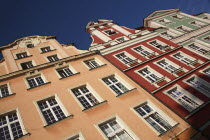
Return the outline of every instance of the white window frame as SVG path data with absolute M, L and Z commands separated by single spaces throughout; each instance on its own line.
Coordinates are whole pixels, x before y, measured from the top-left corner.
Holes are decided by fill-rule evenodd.
M 92 69 L 102 66 L 103 64 L 99 59 L 95 57 L 95 58 L 88 59 L 83 61 L 84 65 L 89 69 Z M 96 66 L 91 62 L 94 61 L 99 65 L 97 66 Z M 90 65 L 86 64 L 87 61 L 91 61 Z
M 35 66 L 34 63 L 33 59 L 32 61 L 27 61 L 20 63 L 21 68 L 23 70 L 24 70 L 32 68 Z M 32 67 L 31 68 L 28 64 L 27 67 L 28 68 L 24 69 L 23 68 L 21 64 L 24 64 L 22 63 L 31 63 L 30 66 L 32 63 Z
M 15 93 L 12 93 L 10 86 L 10 84 L 8 83 L 1 83 L 0 86 L 0 98 L 3 98 L 11 95 Z M 2 97 L 2 92 L 1 87 L 6 85 L 7 86 L 8 94 L 9 95 L 3 96 Z
M 119 37 L 115 39 L 117 43 L 121 43 L 125 42 L 129 40 L 126 36 L 123 36 Z M 118 39 L 122 39 L 120 38 L 124 38 L 124 41 L 118 41 Z
M 209 52 L 210 50 L 207 50 L 210 48 L 205 47 L 202 45 L 198 43 L 194 42 L 189 44 L 188 43 L 187 48 L 188 48 L 192 51 L 196 53 L 202 54 L 203 55 Z M 195 49 L 191 47 L 190 46 L 190 45 L 195 45 L 197 47 L 199 47 Z M 202 49 L 208 52 L 205 53 L 200 52 L 202 51 L 198 51 Z
M 57 54 L 51 54 L 53 55 L 45 56 L 47 61 L 50 62 L 54 62 L 60 60 L 62 58 Z M 47 58 L 49 57 L 54 57 L 52 56 L 57 56 L 58 60 L 51 61 Z M 53 58 L 53 59 L 54 59 L 55 58 Z
M 165 70 L 172 74 L 175 74 L 181 72 L 179 71 L 183 71 L 183 68 L 179 66 L 173 62 L 169 60 L 167 58 L 163 58 L 153 63 Z M 166 61 L 165 62 L 169 64 L 167 65 L 162 66 L 158 63 L 162 61 Z M 169 69 L 171 68 L 168 68 L 170 64 L 172 66 L 177 69 L 174 71 L 170 71 Z
M 174 85 L 174 86 L 168 89 L 163 92 L 165 94 L 175 101 L 179 104 L 184 108 L 190 112 L 191 112 L 197 108 L 204 103 L 204 102 L 189 92 L 177 84 Z M 191 107 L 187 101 L 181 98 L 182 97 L 185 96 L 189 98 L 197 104 L 197 106 L 193 107 Z M 180 92 L 184 94 L 178 97 L 176 94 L 177 97 L 171 97 L 173 96 L 169 95 L 169 92 L 172 92 L 172 90 L 178 90 L 176 91 Z M 183 104 L 179 101 L 180 97 L 183 102 Z
M 132 88 L 128 83 L 119 76 L 117 74 L 113 74 L 113 75 L 106 76 L 102 78 L 101 77 L 101 82 L 107 87 L 109 87 L 107 88 L 117 96 L 121 95 L 131 90 Z M 103 79 L 108 78 L 111 77 L 113 77 L 118 80 L 117 81 L 116 83 L 110 82 L 110 80 L 108 81 L 112 84 L 108 85 L 106 84 Z M 120 83 L 128 90 L 124 91 L 115 85 L 118 83 Z M 119 90 L 121 93 L 119 94 L 110 87 L 111 86 L 114 85 L 115 89 L 116 87 L 118 91 Z
M 17 107 L 16 109 L 6 112 L 0 114 L 0 116 L 7 116 L 12 113 L 16 113 L 16 114 L 18 118 L 19 119 L 14 122 L 19 122 L 23 135 L 20 137 L 18 139 L 22 137 L 27 134 L 27 132 L 24 126 L 23 121 L 20 115 L 19 109 Z M 9 131 L 11 139 L 14 139 L 11 128 L 11 125 L 9 128 Z M 7 126 L 12 124 L 10 123 L 12 122 L 8 122 L 8 117 L 6 117 L 7 122 Z
M 176 59 L 180 62 L 186 65 L 193 65 L 200 62 L 199 61 L 199 60 L 190 56 L 185 53 L 181 51 L 179 51 L 175 53 L 170 55 L 172 58 Z M 185 58 L 186 58 L 192 61 L 192 62 L 188 64 L 189 63 L 181 61 Z M 179 59 L 174 56 L 174 55 L 178 54 L 179 52 L 181 56 L 182 56 L 184 57 Z
M 67 110 L 64 106 L 62 102 L 59 98 L 57 94 L 53 94 L 55 95 L 50 95 L 50 96 L 39 99 L 35 101 L 34 102 L 36 108 L 40 116 L 44 126 L 47 126 L 63 120 L 71 115 L 72 114 L 69 114 Z M 46 120 L 46 119 L 43 114 L 40 107 L 39 108 L 38 102 L 44 102 L 45 100 L 49 100 L 54 98 L 56 100 L 58 105 L 61 109 L 65 116 L 66 117 L 60 120 L 57 119 L 56 122 L 49 124 Z M 51 112 L 53 115 L 55 118 L 55 114 Z M 52 107 L 50 107 L 51 109 L 52 112 Z M 48 104 L 49 106 L 49 103 Z
M 151 49 L 148 48 L 143 45 L 138 45 L 140 46 L 133 47 L 132 50 L 137 53 L 144 57 L 147 57 L 154 56 L 156 52 L 151 50 Z M 144 50 L 142 51 L 140 52 L 134 49 L 138 48 L 139 47 L 140 47 Z M 145 54 L 143 51 L 146 51 L 151 54 L 148 55 L 147 54 L 145 55 L 143 54 Z
M 166 81 L 168 80 L 164 77 L 166 76 L 164 76 L 153 69 L 149 66 L 146 66 L 144 67 L 134 71 L 136 73 L 150 83 L 153 84 L 158 87 L 157 83 L 158 85 L 158 83 L 163 81 L 166 80 Z M 159 79 L 152 83 L 151 81 L 146 78 L 146 76 L 144 76 L 140 73 L 138 72 L 144 70 L 145 69 L 149 70 L 151 74 L 149 74 L 149 75 L 153 74 L 157 76 Z
M 75 139 L 79 138 L 79 140 L 85 140 L 85 139 L 81 132 L 73 134 L 72 135 L 65 139 L 63 140 L 77 140 Z
M 178 123 L 172 119 L 160 109 L 150 101 L 148 100 L 146 101 L 145 101 L 136 105 L 131 108 L 130 108 L 139 118 L 145 122 L 146 125 L 147 123 L 148 127 L 150 127 L 158 136 L 159 134 L 159 136 L 164 134 L 166 132 L 170 130 L 177 125 L 178 125 Z M 157 112 L 160 116 L 164 117 L 164 120 L 168 122 L 169 125 L 171 125 L 171 128 L 162 133 L 158 132 L 154 127 L 145 120 L 145 118 L 147 118 L 150 114 L 154 113 Z M 146 104 L 150 106 L 151 109 L 152 107 L 153 111 L 147 115 L 145 117 L 140 115 L 135 109 L 136 108 L 140 107 Z
M 19 52 L 15 53 L 15 59 L 19 59 L 17 60 L 21 59 L 26 58 L 30 56 L 31 56 L 28 51 L 21 51 L 23 52 Z M 18 58 L 17 55 L 19 54 L 23 54 L 21 53 L 26 53 L 27 56 L 26 57 Z
M 75 100 L 79 105 L 82 109 L 83 110 L 89 109 L 95 106 L 96 106 L 104 101 L 96 91 L 87 83 L 76 87 L 73 87 L 67 90 L 71 93 L 71 94 Z M 83 95 L 87 95 L 82 93 L 82 97 L 86 98 L 85 99 L 91 106 L 87 108 L 86 109 L 83 105 L 79 100 L 77 96 L 76 98 L 76 96 L 73 91 L 73 90 L 78 89 L 83 87 L 85 87 L 89 90 L 88 94 L 89 93 L 96 99 L 98 103 L 93 105 L 86 96 Z M 79 90 L 80 92 L 81 95 L 81 89 Z
M 33 73 L 34 74 L 29 74 L 32 72 L 29 72 L 24 79 L 24 80 L 26 84 L 28 89 L 29 89 L 33 88 L 38 87 L 47 83 L 48 83 L 48 82 L 42 73 L 40 73 L 36 71 L 31 73 Z M 44 83 L 39 85 L 36 81 L 37 86 L 33 87 L 30 86 L 28 82 L 28 79 L 31 79 L 36 77 L 41 77 L 44 82 Z
M 114 131 L 114 129 L 112 129 L 112 133 L 110 133 L 110 136 L 114 136 L 121 132 L 123 132 L 123 131 L 128 134 L 129 137 L 130 135 L 131 139 L 132 140 L 141 140 L 134 134 L 136 133 L 133 133 L 131 129 L 123 122 L 119 116 L 115 115 L 110 117 L 109 117 L 101 121 L 95 125 L 97 129 L 103 137 L 104 139 L 109 140 L 108 136 L 106 135 L 100 127 L 103 125 L 104 125 L 112 121 L 116 121 L 117 123 L 120 127 L 117 131 Z M 118 139 L 120 140 L 119 137 Z
M 183 82 L 190 86 L 194 88 L 205 95 L 210 98 L 210 83 L 204 80 L 198 76 L 194 74 L 192 75 L 188 78 L 183 80 Z M 197 85 L 187 82 L 187 81 L 191 79 L 194 79 L 198 81 L 203 85 L 209 88 L 209 90 L 203 89 L 199 87 L 201 86 L 195 86 Z
M 169 39 L 169 40 L 175 38 L 176 36 L 177 35 L 169 31 L 165 31 L 159 34 L 164 38 Z M 167 35 L 164 35 L 165 32 Z
M 127 52 L 125 51 L 121 51 L 123 52 L 120 52 L 116 54 L 114 54 L 114 57 L 122 63 L 128 66 L 132 65 L 132 64 L 140 62 L 138 61 L 140 60 L 136 58 Z M 123 53 L 126 57 L 122 59 L 117 57 L 117 55 L 119 55 Z M 123 60 L 127 61 L 129 62 L 124 62 Z M 130 59 L 132 60 L 129 60 Z
M 174 19 L 181 20 L 185 17 L 180 15 L 176 14 L 178 15 L 174 15 L 170 16 Z M 176 17 L 175 18 L 175 16 L 176 16 Z
M 152 46 L 157 49 L 161 51 L 166 51 L 166 50 L 171 48 L 172 47 L 167 44 L 157 39 L 147 42 L 148 45 Z M 154 45 L 150 43 L 155 41 L 158 45 Z M 156 47 L 160 45 L 165 48 L 163 48 L 163 49 Z
M 117 34 L 119 33 L 115 30 L 111 29 L 106 29 L 108 30 L 101 31 L 108 36 L 111 36 Z M 109 34 L 105 32 L 109 30 L 111 30 L 111 32 L 115 31 L 115 34 L 113 34 L 109 35 Z
M 207 42 L 210 42 L 210 35 L 203 37 L 202 39 Z M 204 38 L 209 38 L 209 40 L 207 40 Z
M 51 52 L 51 51 L 56 50 L 50 45 L 45 45 L 47 46 L 43 46 L 39 48 L 40 52 L 43 53 Z M 43 48 L 47 48 L 48 46 L 50 49 L 50 51 L 49 51 L 43 52 L 42 50 Z
M 179 25 L 181 26 L 176 27 L 177 30 L 182 32 L 187 33 L 191 32 L 193 29 L 183 25 Z M 185 30 L 177 29 L 181 27 Z
M 165 25 L 172 23 L 173 23 L 173 22 L 167 19 L 159 19 L 158 22 Z M 163 22 L 162 23 L 162 21 L 163 21 Z
M 207 66 L 207 67 L 199 71 L 200 72 L 208 76 L 209 77 L 210 77 L 210 66 Z M 209 72 L 207 73 L 203 72 L 206 70 L 209 70 Z
M 77 71 L 71 66 L 65 63 L 64 63 L 60 65 L 59 64 L 54 68 L 56 69 L 54 69 L 56 73 L 60 79 L 72 76 L 73 75 L 77 74 Z M 70 70 L 72 73 L 73 74 L 65 77 L 62 77 L 58 72 L 58 70 L 65 69 L 67 68 L 70 69 Z M 67 73 L 66 71 L 64 72 Z M 67 75 L 68 75 L 69 74 L 67 74 Z
M 207 25 L 204 23 L 203 22 L 197 21 L 196 20 L 194 21 L 189 22 L 189 24 L 200 28 L 204 26 Z M 193 23 L 193 22 L 195 22 Z M 194 23 L 196 23 L 194 24 Z

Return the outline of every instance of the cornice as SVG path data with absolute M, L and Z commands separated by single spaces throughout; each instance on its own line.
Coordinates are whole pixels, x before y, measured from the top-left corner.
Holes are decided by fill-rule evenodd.
M 9 44 L 4 46 L 0 46 L 0 50 L 1 50 L 12 47 L 16 45 L 20 42 L 24 40 L 29 38 L 29 39 L 33 38 L 46 39 L 56 39 L 56 36 L 44 36 L 32 35 L 34 36 L 29 36 L 17 39 L 13 42 Z
M 61 59 L 57 61 L 46 63 L 36 66 L 33 67 L 29 69 L 24 70 L 16 71 L 15 72 L 0 76 L 0 81 L 6 80 L 6 79 L 10 78 L 24 74 L 25 74 L 32 71 L 43 69 L 48 67 L 57 66 L 55 65 L 60 64 L 64 62 L 71 61 L 72 61 L 83 58 L 83 57 L 87 57 L 98 53 L 96 51 L 92 51 L 90 52 L 84 53 L 77 55 L 72 56 Z

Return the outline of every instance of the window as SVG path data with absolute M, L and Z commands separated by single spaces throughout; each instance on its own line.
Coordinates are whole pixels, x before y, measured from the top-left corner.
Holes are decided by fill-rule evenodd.
M 118 43 L 122 43 L 128 40 L 129 40 L 129 39 L 123 36 L 123 37 L 116 38 L 116 40 Z
M 0 98 L 8 96 L 12 94 L 10 90 L 9 89 L 8 84 L 3 84 L 5 85 L 0 85 Z
M 168 24 L 173 23 L 169 20 L 165 19 L 162 19 L 157 22 L 164 24 Z
M 56 98 L 54 97 L 53 97 L 40 101 L 37 102 L 38 106 L 40 109 L 43 116 L 45 120 L 48 125 L 52 124 L 67 117 L 62 109 L 59 104 Z
M 205 24 L 201 22 L 197 21 L 193 21 L 189 23 L 192 25 L 196 25 L 195 26 L 201 27 L 205 26 Z
M 203 73 L 204 73 L 208 76 L 210 77 L 210 67 L 209 67 L 205 69 L 204 68 Z
M 87 109 L 98 104 L 99 104 L 99 102 L 96 98 L 87 87 L 85 84 L 84 86 L 83 86 L 73 89 L 72 90 L 73 93 L 79 101 L 83 106 L 86 110 Z
M 173 35 L 168 32 L 164 32 L 160 34 L 168 39 L 173 39 L 175 37 Z
M 100 128 L 109 140 L 133 140 L 133 139 L 130 134 L 126 130 L 122 124 L 121 126 L 121 123 L 115 118 L 113 119 L 112 119 L 104 123 L 100 124 L 99 125 Z
M 197 76 L 193 75 L 195 76 L 193 76 L 190 78 L 186 80 L 186 83 L 191 86 L 193 87 L 202 93 L 209 97 L 210 97 L 210 83 L 209 83 L 201 78 Z
M 118 34 L 117 33 L 117 32 L 112 29 L 107 30 L 103 31 L 108 35 Z
M 168 94 L 170 98 L 171 97 L 174 100 L 181 105 L 190 112 L 194 110 L 200 106 L 202 103 L 203 105 L 203 101 L 202 101 L 190 93 L 185 90 L 179 86 L 178 85 L 174 87 L 171 90 L 167 91 L 167 96 Z
M 38 76 L 27 78 L 27 81 L 30 87 L 31 88 L 32 88 L 45 84 L 45 82 L 41 76 L 42 75 L 38 75 Z
M 177 27 L 177 29 L 183 32 L 187 33 L 191 31 L 192 29 L 185 26 L 181 26 Z
M 172 127 L 172 126 L 166 118 L 160 114 L 153 108 L 147 103 L 144 104 L 136 107 L 133 109 L 149 124 L 158 132 L 161 134 L 171 129 Z
M 183 62 L 188 65 L 193 65 L 197 63 L 198 62 L 197 59 L 194 58 L 188 55 L 183 53 L 184 52 L 179 52 L 173 55 L 172 56 L 181 61 L 182 62 Z
M 27 52 L 24 52 L 16 54 L 17 59 L 19 59 L 23 58 L 28 57 Z
M 48 56 L 47 58 L 49 61 L 50 62 L 58 61 L 59 59 L 57 55 L 51 55 L 53 56 Z
M 96 61 L 95 59 L 90 59 L 92 60 L 88 60 L 84 61 L 85 64 L 91 69 L 92 69 L 96 68 L 100 66 Z
M 200 45 L 194 43 L 187 46 L 190 47 L 188 48 L 195 50 L 200 53 L 203 54 L 205 54 L 209 52 L 208 50 L 201 47 Z
M 113 91 L 119 95 L 124 93 L 128 91 L 129 91 L 127 87 L 122 84 L 115 76 L 110 76 L 102 79 Z
M 58 74 L 62 77 L 61 78 L 69 77 L 70 76 L 74 74 L 68 67 L 65 68 L 57 69 Z
M 155 55 L 155 52 L 154 52 L 147 48 L 143 46 L 140 46 L 133 48 L 133 50 L 142 55 L 146 57 L 147 55 L 147 57 Z
M 52 51 L 50 47 L 51 46 L 47 46 L 47 47 L 40 48 L 42 52 L 43 53 L 47 52 Z
M 26 47 L 29 48 L 34 48 L 34 45 L 32 44 L 27 44 Z
M 210 42 L 210 37 L 205 37 L 204 40 Z
M 180 67 L 167 59 L 163 59 L 163 60 L 157 62 L 158 65 L 168 71 L 172 73 L 176 73 L 181 71 L 181 67 Z
M 16 111 L 12 111 L 12 112 L 7 113 L 0 116 L 0 139 L 3 140 L 10 140 L 17 139 L 23 136 L 24 135 L 24 131 L 23 131 L 24 129 L 22 123 L 21 125 L 21 121 Z
M 154 40 L 154 41 L 149 42 L 149 44 L 161 50 L 166 50 L 170 48 L 169 46 L 162 42 L 158 40 Z
M 33 65 L 32 61 L 28 61 L 30 62 L 25 62 L 20 64 L 23 70 L 28 69 L 33 67 Z
M 130 55 L 126 52 L 121 52 L 123 53 L 116 54 L 115 57 L 125 64 L 131 65 L 132 64 L 136 62 L 137 62 L 137 58 L 136 60 L 133 56 Z
M 179 19 L 179 20 L 183 19 L 183 16 L 179 15 L 178 15 L 171 16 L 175 19 Z
M 165 77 L 155 71 L 149 67 L 146 67 L 142 69 L 137 71 L 137 73 L 138 73 L 142 76 L 148 81 L 151 83 L 158 83 L 164 80 Z
M 78 134 L 73 136 L 67 139 L 68 140 L 85 140 L 82 134 L 80 133 Z

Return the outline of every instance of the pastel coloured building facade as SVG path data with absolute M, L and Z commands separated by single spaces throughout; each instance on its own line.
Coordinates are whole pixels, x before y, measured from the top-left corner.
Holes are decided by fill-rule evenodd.
M 170 39 L 161 35 L 160 30 L 165 30 L 165 27 L 152 26 L 154 22 L 147 22 L 148 26 L 135 29 L 130 29 L 116 24 L 111 20 L 99 20 L 96 22 L 89 22 L 85 29 L 91 34 L 92 42 L 89 50 L 99 50 L 102 56 L 103 56 L 146 90 L 168 107 L 202 133 L 200 134 L 209 137 L 209 132 L 205 132 L 209 129 L 209 123 L 210 117 L 207 115 L 210 109 L 209 100 L 209 90 L 210 85 L 209 74 L 209 60 L 207 54 L 203 54 L 197 51 L 188 48 L 175 41 L 175 36 Z M 183 32 L 174 31 L 173 33 L 182 39 Z M 208 27 L 208 21 L 202 21 L 206 24 L 205 27 Z M 158 11 L 155 15 L 159 16 Z
M 188 123 L 156 99 L 122 72 L 105 59 L 95 51 L 84 51 L 76 49 L 73 44 L 62 45 L 56 41 L 55 36 L 31 36 L 19 39 L 10 44 L 0 48 L 4 57 L 0 63 L 0 105 L 0 139 L 6 140 L 19 139 L 27 139 L 35 140 L 39 139 L 54 140 L 82 140 L 123 139 L 132 140 L 155 139 L 159 140 L 178 139 L 189 139 L 197 134 L 197 131 Z

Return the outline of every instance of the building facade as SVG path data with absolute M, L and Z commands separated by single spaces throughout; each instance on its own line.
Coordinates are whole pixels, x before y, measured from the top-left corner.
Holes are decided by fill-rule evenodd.
M 197 134 L 197 131 L 187 122 L 181 117 L 172 111 L 114 66 L 95 51 L 82 51 L 75 48 L 73 44 L 63 45 L 56 41 L 55 36 L 29 36 L 17 40 L 10 44 L 0 47 L 2 53 L 4 57 L 0 64 L 0 139 L 4 140 L 23 139 L 38 140 L 36 139 L 55 140 L 91 140 L 95 139 L 100 140 L 104 139 L 141 140 L 155 139 L 159 140 L 178 139 L 189 139 Z
M 196 17 L 191 19 L 192 16 L 186 17 L 186 22 L 184 16 L 188 16 L 175 9 L 169 10 L 157 11 L 145 19 L 145 27 L 138 28 L 134 30 L 121 26 L 119 26 L 110 20 L 99 20 L 96 22 L 89 22 L 85 29 L 91 34 L 92 40 L 93 40 L 89 50 L 99 50 L 102 55 L 109 61 L 116 66 L 133 80 L 177 114 L 188 122 L 198 130 L 202 132 L 202 135 L 209 137 L 209 131 L 210 116 L 207 115 L 210 109 L 209 99 L 210 95 L 210 79 L 208 74 L 210 69 L 209 58 L 209 45 L 206 38 L 208 37 L 210 26 L 208 20 Z M 186 23 L 192 23 L 192 28 L 185 32 L 177 27 L 182 27 L 188 29 Z M 202 44 L 200 49 L 196 49 L 197 43 Z M 203 26 L 196 26 L 191 22 L 199 23 Z M 171 24 L 171 26 L 158 26 L 163 24 L 167 25 Z M 163 18 L 162 15 L 166 15 L 170 18 Z M 182 18 L 179 14 L 183 14 Z M 179 22 L 180 19 L 183 22 Z M 169 17 L 168 13 L 171 14 Z M 157 15 L 158 19 L 155 18 Z

